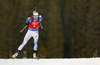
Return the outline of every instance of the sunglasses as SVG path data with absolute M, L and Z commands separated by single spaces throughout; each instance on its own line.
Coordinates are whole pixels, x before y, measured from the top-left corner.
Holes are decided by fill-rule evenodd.
M 38 18 L 38 15 L 32 15 L 36 18 Z

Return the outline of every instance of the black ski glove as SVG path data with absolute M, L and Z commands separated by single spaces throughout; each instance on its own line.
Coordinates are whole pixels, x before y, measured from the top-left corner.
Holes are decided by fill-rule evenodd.
M 29 23 L 26 23 L 26 25 L 29 25 Z

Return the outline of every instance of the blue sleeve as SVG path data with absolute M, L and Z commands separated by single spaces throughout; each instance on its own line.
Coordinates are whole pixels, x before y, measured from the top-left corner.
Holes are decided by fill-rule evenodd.
M 39 16 L 39 20 L 41 23 L 42 19 L 43 19 L 41 15 Z
M 29 17 L 26 19 L 26 23 L 30 23 L 31 21 L 30 17 Z

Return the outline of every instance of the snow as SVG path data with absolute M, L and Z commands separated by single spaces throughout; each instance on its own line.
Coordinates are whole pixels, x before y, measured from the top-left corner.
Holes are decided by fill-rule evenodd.
M 100 58 L 66 58 L 60 59 L 62 58 L 57 58 L 55 59 L 38 59 L 40 60 L 34 59 L 0 59 L 0 65 L 100 65 Z

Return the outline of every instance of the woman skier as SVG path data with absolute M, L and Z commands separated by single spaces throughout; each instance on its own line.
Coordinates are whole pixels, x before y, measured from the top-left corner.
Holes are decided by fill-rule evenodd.
M 42 30 L 43 28 L 41 24 L 42 18 L 41 14 L 40 17 L 37 11 L 33 11 L 32 14 L 33 12 L 33 16 L 32 17 L 28 17 L 26 20 L 26 25 L 28 25 L 28 30 L 21 45 L 19 46 L 17 51 L 13 56 L 12 54 L 12 58 L 16 58 L 17 57 L 19 53 L 27 43 L 30 38 L 33 37 L 34 41 L 34 50 L 33 57 L 34 59 L 37 58 L 36 54 L 38 46 L 37 44 L 39 36 L 39 27 L 40 25 Z M 21 30 L 20 32 L 22 32 Z

